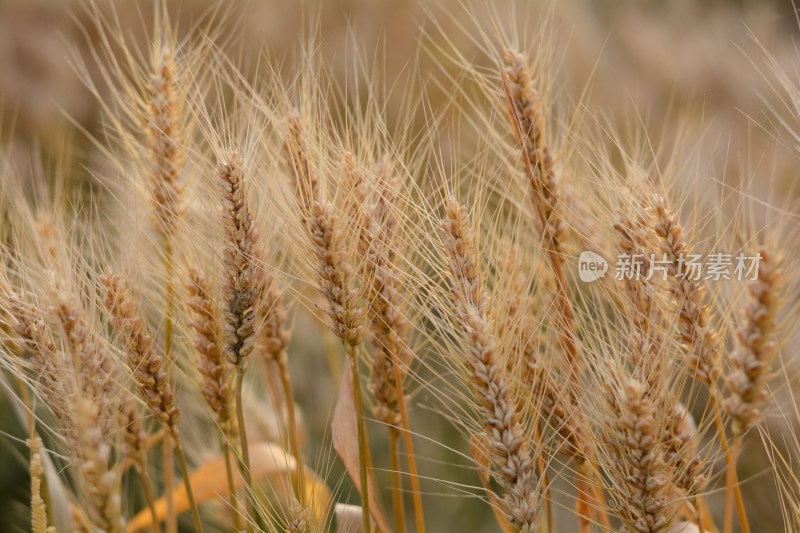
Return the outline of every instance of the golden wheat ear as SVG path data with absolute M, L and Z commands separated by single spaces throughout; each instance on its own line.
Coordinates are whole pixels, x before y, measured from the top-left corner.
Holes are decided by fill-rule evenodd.
M 464 361 L 469 377 L 469 384 L 478 402 L 485 427 L 484 432 L 488 445 L 484 451 L 492 465 L 491 473 L 504 492 L 501 498 L 503 510 L 509 522 L 522 531 L 530 532 L 537 531 L 541 501 L 532 450 L 514 400 L 511 395 L 514 388 L 498 350 L 498 346 L 488 309 L 488 300 L 481 275 L 474 235 L 467 223 L 467 209 L 449 197 L 445 206 L 445 217 L 440 224 L 444 233 L 443 245 L 449 258 L 448 270 L 454 302 L 465 347 Z
M 124 280 L 119 275 L 103 274 L 99 280 L 104 290 L 103 302 L 108 314 L 108 318 L 119 334 L 121 342 L 124 347 L 129 368 L 137 385 L 139 394 L 156 420 L 166 429 L 173 442 L 172 444 L 182 472 L 187 496 L 190 503 L 196 530 L 202 532 L 202 527 L 189 482 L 189 472 L 180 439 L 178 424 L 182 412 L 176 404 L 173 388 L 163 368 L 163 357 L 156 351 L 152 338 L 142 319 Z

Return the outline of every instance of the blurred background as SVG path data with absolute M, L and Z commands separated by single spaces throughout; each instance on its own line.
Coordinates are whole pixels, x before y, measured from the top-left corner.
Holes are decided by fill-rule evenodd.
M 524 10 L 531 18 L 527 25 L 535 28 L 538 14 L 549 13 L 558 45 L 555 87 L 574 102 L 583 97 L 587 109 L 620 128 L 642 122 L 656 146 L 678 134 L 695 139 L 723 181 L 753 180 L 756 184 L 783 183 L 788 194 L 795 195 L 798 167 L 795 148 L 766 110 L 771 107 L 788 116 L 773 88 L 774 79 L 766 66 L 765 49 L 786 72 L 800 72 L 800 54 L 796 48 L 798 22 L 790 0 L 577 1 L 541 2 Z M 72 151 L 69 172 L 83 174 L 96 156 L 86 134 L 100 135 L 101 111 L 75 73 L 68 58 L 71 50 L 87 58 L 97 37 L 80 1 L 0 0 L 0 155 L 14 159 L 14 168 L 31 168 L 29 162 L 42 159 L 46 166 L 61 158 L 66 144 Z M 388 80 L 400 76 L 412 65 L 419 65 L 422 76 L 443 77 L 449 67 L 419 48 L 423 35 L 433 35 L 431 19 L 454 27 L 469 16 L 461 2 L 423 2 L 408 0 L 330 0 L 315 2 L 270 1 L 226 2 L 223 9 L 240 27 L 229 53 L 240 58 L 245 74 L 255 76 L 261 51 L 268 51 L 271 57 L 292 58 L 311 27 L 318 36 L 323 55 L 344 79 L 346 50 L 353 43 L 369 57 L 380 48 L 380 67 Z M 0 496 L 0 531 L 28 531 L 28 472 L 24 438 L 14 410 L 0 391 Z M 300 340 L 292 348 L 309 354 L 302 364 L 319 364 L 320 373 L 294 368 L 293 375 L 320 375 L 295 384 L 300 406 L 305 407 L 311 442 L 324 432 L 334 393 L 319 346 Z M 490 531 L 496 528 L 485 506 L 442 484 L 427 482 L 425 488 L 446 513 L 428 513 L 432 531 Z M 452 468 L 459 459 L 420 439 L 421 468 L 432 478 L 446 478 L 475 485 L 474 472 Z M 114 1 L 114 10 L 133 40 L 142 40 L 152 9 L 151 2 Z M 766 532 L 783 530 L 776 494 L 754 489 L 764 483 L 745 484 L 745 498 L 757 504 Z M 169 12 L 183 32 L 217 4 L 202 0 L 168 0 Z M 418 432 L 447 446 L 461 441 L 454 430 L 422 414 Z M 757 459 L 745 463 L 740 478 L 768 475 L 769 463 Z M 477 54 L 479 46 L 457 31 L 454 38 L 466 57 Z M 414 398 L 419 414 L 433 401 L 421 394 Z M 390 120 L 401 120 L 399 106 L 386 109 Z M 37 178 L 23 172 L 12 178 L 25 182 Z M 342 476 L 341 466 L 330 466 L 332 477 Z M 506 8 L 504 2 L 491 2 L 497 12 Z M 107 3 L 97 2 L 101 10 L 110 14 Z

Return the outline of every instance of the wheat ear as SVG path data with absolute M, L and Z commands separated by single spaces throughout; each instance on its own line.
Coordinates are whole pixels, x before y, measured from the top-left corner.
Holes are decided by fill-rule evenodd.
M 222 434 L 222 444 L 226 457 L 230 455 L 230 448 L 235 437 L 235 424 L 232 418 L 234 399 L 233 391 L 231 387 L 232 367 L 226 357 L 223 342 L 223 327 L 221 314 L 214 300 L 213 289 L 204 275 L 192 267 L 188 273 L 185 285 L 187 296 L 187 305 L 193 317 L 190 327 L 193 333 L 193 343 L 198 356 L 197 367 L 202 377 L 201 393 L 212 410 Z M 230 499 L 236 530 L 240 529 L 238 508 L 235 489 L 232 476 L 228 476 Z
M 444 246 L 449 257 L 448 269 L 460 327 L 467 348 L 464 354 L 464 361 L 475 396 L 479 403 L 488 445 L 486 452 L 494 465 L 493 476 L 505 493 L 502 499 L 504 510 L 510 522 L 523 533 L 537 532 L 540 498 L 530 446 L 512 394 L 514 387 L 499 353 L 493 325 L 487 310 L 488 302 L 480 275 L 479 261 L 472 232 L 465 222 L 467 216 L 466 209 L 450 197 L 445 206 L 445 217 L 442 223 L 444 234 Z
M 183 185 L 181 181 L 181 170 L 183 165 L 181 119 L 180 96 L 175 77 L 175 58 L 173 49 L 165 46 L 154 55 L 151 76 L 146 88 L 148 106 L 145 118 L 146 143 L 149 155 L 149 167 L 148 178 L 151 194 L 151 199 L 157 231 L 167 238 L 171 238 L 177 232 L 184 210 L 182 203 Z
M 524 55 L 512 50 L 505 50 L 501 72 L 510 122 L 519 145 L 533 204 L 543 228 L 543 239 L 556 282 L 557 325 L 560 335 L 560 346 L 568 363 L 567 385 L 560 389 L 572 411 L 579 412 L 574 395 L 580 389 L 579 378 L 581 365 L 572 309 L 562 265 L 562 242 L 566 227 L 562 213 L 559 181 L 555 169 L 555 162 L 547 142 L 542 101 L 534 85 L 532 75 Z M 599 514 L 604 525 L 608 527 L 608 516 L 600 509 Z M 581 515 L 582 527 L 589 527 L 588 520 Z M 585 461 L 578 465 L 585 468 Z M 571 429 L 577 429 L 574 422 Z
M 714 389 L 719 373 L 719 343 L 715 329 L 712 327 L 710 314 L 705 299 L 705 288 L 699 281 L 691 278 L 689 267 L 686 262 L 687 245 L 682 235 L 683 230 L 662 198 L 655 196 L 652 207 L 655 216 L 654 228 L 660 240 L 660 247 L 669 262 L 668 270 L 670 285 L 670 291 L 680 307 L 678 317 L 679 336 L 687 353 L 689 366 L 693 370 L 695 379 L 707 385 L 710 389 Z
M 776 339 L 777 323 L 776 317 L 782 300 L 782 280 L 780 259 L 763 247 L 758 252 L 759 261 L 756 278 L 748 286 L 749 302 L 744 306 L 742 326 L 736 332 L 736 346 L 729 356 L 731 371 L 726 380 L 729 395 L 721 402 L 732 421 L 733 439 L 728 467 L 727 493 L 724 532 L 728 533 L 732 527 L 732 490 L 739 485 L 734 474 L 743 433 L 761 419 L 763 408 L 768 399 L 769 368 L 778 351 Z M 743 531 L 749 528 L 744 517 L 740 515 L 739 520 Z
M 88 519 L 96 527 L 112 533 L 121 533 L 125 528 L 125 522 L 121 512 L 120 473 L 117 464 L 110 464 L 112 448 L 106 440 L 103 423 L 106 418 L 103 407 L 107 407 L 107 398 L 91 396 L 91 390 L 86 391 L 78 380 L 82 376 L 79 358 L 85 354 L 72 354 L 59 350 L 52 336 L 48 316 L 36 306 L 26 302 L 12 293 L 7 297 L 10 312 L 17 322 L 14 329 L 20 338 L 22 348 L 28 355 L 32 370 L 39 373 L 38 381 L 53 413 L 62 425 L 67 448 L 79 474 L 80 485 L 84 494 Z
M 667 205 L 665 199 L 655 195 L 650 206 L 654 216 L 654 229 L 660 240 L 660 248 L 670 263 L 668 267 L 670 291 L 678 307 L 678 335 L 688 358 L 688 364 L 693 373 L 694 379 L 702 383 L 708 388 L 712 413 L 716 424 L 717 434 L 725 455 L 729 476 L 736 477 L 736 469 L 731 467 L 731 451 L 725 432 L 719 404 L 717 382 L 720 371 L 720 350 L 716 330 L 712 327 L 711 314 L 707 303 L 704 285 L 698 279 L 692 279 L 690 268 L 686 261 L 689 252 L 682 228 Z M 734 479 L 733 487 L 738 511 L 743 528 L 747 529 L 746 512 L 738 481 Z
M 156 231 L 161 235 L 164 249 L 165 287 L 165 344 L 164 352 L 166 373 L 169 379 L 171 367 L 175 317 L 174 256 L 174 239 L 183 216 L 181 171 L 183 163 L 184 138 L 181 126 L 182 102 L 176 78 L 176 57 L 172 45 L 153 50 L 151 75 L 146 87 L 147 103 L 144 126 L 149 160 L 148 177 Z M 164 476 L 169 519 L 168 528 L 171 533 L 177 532 L 177 519 L 174 512 L 172 491 L 173 479 L 173 457 L 169 435 L 165 436 L 163 444 Z
M 413 446 L 406 407 L 403 381 L 414 356 L 407 339 L 409 325 L 405 317 L 405 299 L 402 294 L 403 271 L 399 263 L 399 246 L 397 213 L 399 198 L 399 178 L 385 161 L 380 162 L 371 174 L 358 166 L 350 153 L 345 155 L 344 172 L 348 177 L 355 222 L 359 227 L 359 252 L 362 258 L 362 275 L 367 284 L 367 298 L 371 330 L 370 341 L 375 350 L 371 366 L 371 377 L 369 388 L 375 399 L 373 415 L 388 427 L 393 489 L 393 504 L 397 533 L 403 533 L 405 529 L 399 450 L 400 431 L 402 430 L 408 456 L 417 531 L 424 532 L 424 519 Z
M 312 251 L 317 260 L 318 288 L 329 303 L 326 311 L 330 318 L 331 329 L 342 342 L 348 357 L 352 374 L 354 397 L 357 415 L 359 450 L 359 472 L 362 491 L 363 518 L 365 531 L 370 531 L 367 460 L 368 454 L 359 365 L 359 348 L 366 335 L 365 319 L 367 315 L 356 284 L 355 273 L 349 260 L 344 237 L 332 205 L 325 201 L 318 201 L 313 204 L 309 214 L 308 227 L 312 243 Z
M 359 456 L 359 474 L 362 496 L 362 518 L 364 531 L 371 531 L 370 522 L 368 472 L 368 451 L 359 366 L 359 349 L 366 335 L 365 323 L 367 316 L 349 256 L 342 227 L 331 203 L 320 199 L 318 178 L 310 163 L 305 131 L 301 116 L 295 112 L 287 117 L 287 129 L 283 147 L 289 174 L 293 182 L 299 211 L 311 242 L 311 251 L 316 264 L 318 290 L 328 303 L 326 312 L 330 318 L 330 328 L 343 344 L 350 364 L 357 421 Z
M 657 533 L 667 531 L 670 523 L 666 501 L 669 492 L 671 476 L 665 460 L 659 423 L 662 417 L 657 411 L 657 400 L 652 398 L 645 383 L 618 371 L 609 373 L 606 399 L 610 414 L 608 428 L 612 462 L 612 482 L 614 491 L 622 501 L 618 511 L 623 524 L 620 531 L 624 533 Z
M 536 331 L 536 317 L 533 311 L 535 303 L 528 290 L 528 281 L 522 269 L 518 254 L 513 242 L 509 241 L 506 246 L 509 251 L 504 270 L 508 276 L 509 289 L 502 305 L 503 315 L 498 324 L 498 338 L 509 338 L 507 367 L 510 373 L 517 376 L 521 387 L 518 402 L 519 411 L 527 416 L 538 417 L 534 431 L 534 444 L 544 450 L 542 424 L 548 421 L 553 422 L 553 409 L 543 409 L 544 399 L 552 382 L 545 374 L 540 353 L 541 339 Z M 551 492 L 548 469 L 544 455 L 540 454 L 537 458 L 537 466 L 541 479 L 544 503 L 544 523 L 547 531 L 554 531 Z
M 99 278 L 105 290 L 104 303 L 109 315 L 109 319 L 120 335 L 127 357 L 127 362 L 138 388 L 139 394 L 157 421 L 166 428 L 173 441 L 173 447 L 181 469 L 196 531 L 201 532 L 202 528 L 198 510 L 194 500 L 188 468 L 181 444 L 178 424 L 181 414 L 180 410 L 175 404 L 175 399 L 172 387 L 165 372 L 162 368 L 163 360 L 155 350 L 151 337 L 138 313 L 132 298 L 120 276 L 105 274 Z
M 732 420 L 734 434 L 741 434 L 759 422 L 762 416 L 762 410 L 768 399 L 768 392 L 766 386 L 770 377 L 769 368 L 777 353 L 776 333 L 777 327 L 776 317 L 782 301 L 782 279 L 780 259 L 763 248 L 758 251 L 759 263 L 756 279 L 751 282 L 748 287 L 749 300 L 742 310 L 743 319 L 741 327 L 736 331 L 736 342 L 734 350 L 728 356 L 731 370 L 725 381 L 730 394 L 721 403 Z
M 319 180 L 311 165 L 309 153 L 305 138 L 306 134 L 301 115 L 297 111 L 293 111 L 286 119 L 286 133 L 283 146 L 288 172 L 291 179 L 299 202 L 299 206 L 305 220 L 309 213 L 314 202 L 319 199 Z
M 658 296 L 659 289 L 650 278 L 653 274 L 650 256 L 659 246 L 660 242 L 654 240 L 648 228 L 653 227 L 650 210 L 641 211 L 635 221 L 628 211 L 620 210 L 614 227 L 619 237 L 619 251 L 638 263 L 637 276 L 623 281 L 631 312 L 630 340 L 632 357 L 630 362 L 636 377 L 652 391 L 657 391 L 661 388 L 660 381 L 670 362 L 669 357 L 670 352 L 664 332 L 668 326 Z M 665 414 L 666 424 L 662 436 L 665 448 L 665 460 L 671 470 L 674 484 L 701 506 L 705 506 L 701 493 L 707 482 L 703 470 L 705 463 L 697 452 L 691 416 L 681 404 L 677 394 L 673 394 L 674 409 Z
M 256 264 L 258 258 L 257 245 L 258 236 L 248 202 L 243 160 L 237 152 L 231 151 L 218 165 L 217 171 L 222 203 L 222 214 L 224 229 L 224 267 L 223 304 L 225 331 L 224 336 L 225 349 L 228 360 L 235 368 L 235 403 L 240 437 L 241 457 L 240 468 L 248 490 L 253 491 L 249 451 L 244 416 L 242 393 L 247 361 L 254 347 L 256 322 L 262 297 L 261 276 Z M 261 521 L 260 514 L 256 510 L 257 519 Z
M 505 52 L 503 76 L 510 119 L 521 150 L 533 203 L 543 225 L 544 240 L 556 280 L 562 348 L 571 367 L 572 376 L 570 382 L 574 382 L 579 367 L 577 342 L 575 338 L 571 304 L 567 293 L 565 277 L 563 273 L 561 251 L 565 225 L 559 204 L 559 187 L 553 159 L 545 139 L 541 100 L 533 84 L 533 80 L 524 56 L 519 53 L 509 50 Z

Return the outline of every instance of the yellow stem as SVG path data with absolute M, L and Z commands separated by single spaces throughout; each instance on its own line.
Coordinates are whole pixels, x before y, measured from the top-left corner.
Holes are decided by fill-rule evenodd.
M 173 451 L 172 438 L 168 433 L 164 435 L 162 443 L 162 455 L 164 475 L 164 486 L 167 514 L 167 533 L 177 533 L 177 515 L 175 511 L 173 492 L 174 480 L 174 470 Z
M 292 387 L 288 370 L 288 366 L 285 359 L 276 361 L 279 371 L 279 375 L 284 393 L 287 411 L 288 427 L 288 437 L 290 450 L 296 461 L 295 480 L 292 485 L 296 497 L 301 506 L 305 509 L 306 505 L 304 475 L 304 468 L 298 441 L 297 432 L 297 424 Z
M 732 446 L 727 454 L 728 460 L 727 468 L 724 525 L 723 529 L 724 533 L 732 533 L 733 523 L 733 492 L 736 485 L 736 463 L 738 456 L 741 440 L 740 435 L 736 434 L 734 438 Z
M 712 385 L 709 387 L 710 401 L 720 443 L 723 450 L 729 474 L 733 476 L 734 482 L 733 486 L 734 496 L 742 533 L 750 533 L 750 529 L 740 485 L 739 482 L 735 464 L 731 465 L 731 456 L 729 452 L 729 445 L 724 430 L 724 426 L 716 394 L 716 390 Z
M 537 457 L 537 467 L 542 480 L 543 494 L 545 509 L 543 517 L 545 531 L 548 533 L 553 533 L 553 523 L 552 504 L 551 491 L 549 481 L 549 476 L 544 455 L 545 452 L 542 440 L 541 427 L 537 422 L 534 427 L 534 441 L 536 446 L 540 451 Z
M 389 440 L 390 468 L 392 472 L 392 492 L 394 512 L 396 528 L 396 533 L 405 533 L 406 529 L 403 501 L 402 482 L 400 471 L 399 448 L 399 433 L 397 427 L 389 426 Z
M 195 529 L 196 533 L 202 533 L 203 530 L 199 515 L 198 509 L 195 502 L 191 485 L 190 474 L 176 428 L 172 427 L 172 435 L 174 443 L 173 447 L 181 470 L 188 501 L 190 506 Z
M 402 378 L 395 354 L 392 354 L 392 364 L 398 399 L 398 408 L 401 418 L 402 430 L 407 459 L 410 478 L 414 508 L 416 529 L 417 533 L 425 533 L 425 528 L 420 487 L 419 479 L 409 419 L 405 402 L 405 393 L 402 386 Z
M 357 348 L 356 346 L 348 345 L 348 356 L 351 367 L 353 392 L 357 418 L 358 443 L 359 451 L 359 469 L 361 489 L 363 530 L 366 532 L 371 532 L 370 521 L 368 472 L 367 463 L 367 450 L 366 429 L 364 423 L 364 416 Z
M 174 255 L 172 238 L 167 235 L 164 240 L 165 264 L 165 277 L 166 311 L 165 322 L 164 369 L 169 382 L 171 374 L 175 302 L 173 285 Z M 178 533 L 177 516 L 175 509 L 173 492 L 174 480 L 174 468 L 172 444 L 169 437 L 165 436 L 162 446 L 164 477 L 167 513 L 167 533 Z
M 235 531 L 241 531 L 241 522 L 238 505 L 231 461 L 231 450 L 232 444 L 227 437 L 223 435 L 222 440 L 222 444 L 225 462 L 226 475 L 229 491 L 229 501 L 232 509 L 233 517 L 233 522 Z
M 136 464 L 135 468 L 139 476 L 145 498 L 152 517 L 152 525 L 154 533 L 161 533 L 160 522 L 158 519 L 155 505 L 155 501 L 150 482 L 149 476 L 147 472 L 147 465 L 146 460 L 143 456 Z
M 244 369 L 240 364 L 236 369 L 236 376 L 235 397 L 237 418 L 240 440 L 241 457 L 238 461 L 239 468 L 243 478 L 246 490 L 248 491 L 247 502 L 250 500 L 249 494 L 253 494 L 252 480 L 250 466 L 249 450 L 244 419 L 242 396 L 244 373 Z M 248 519 L 248 531 L 252 533 L 252 525 Z M 250 503 L 246 507 L 253 511 L 254 506 Z M 259 512 L 254 514 L 258 516 Z

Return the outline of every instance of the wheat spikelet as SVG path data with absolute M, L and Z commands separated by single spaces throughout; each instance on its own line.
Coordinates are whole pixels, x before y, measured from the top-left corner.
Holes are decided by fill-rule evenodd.
M 121 404 L 119 415 L 119 426 L 124 429 L 123 442 L 123 450 L 125 455 L 132 461 L 141 467 L 144 467 L 144 461 L 147 448 L 146 446 L 150 435 L 145 426 L 142 413 L 138 404 L 134 396 L 126 389 L 119 389 L 122 391 Z
M 261 318 L 259 322 L 260 326 L 258 336 L 262 354 L 266 360 L 274 361 L 280 366 L 288 365 L 287 356 L 287 351 L 291 337 L 291 333 L 287 328 L 288 313 L 283 295 L 277 286 L 277 281 L 272 275 L 266 274 L 264 277 L 265 281 L 264 292 L 264 301 L 261 307 Z
M 398 403 L 398 395 L 403 393 L 403 385 L 395 380 L 394 366 L 398 366 L 402 379 L 413 357 L 406 339 L 409 325 L 404 315 L 405 302 L 402 293 L 403 273 L 398 261 L 398 223 L 395 212 L 397 208 L 399 180 L 392 172 L 385 161 L 374 172 L 374 183 L 377 187 L 377 199 L 367 198 L 366 185 L 363 181 L 363 173 L 353 168 L 347 172 L 361 177 L 359 181 L 351 184 L 360 215 L 359 251 L 363 258 L 363 277 L 367 282 L 366 298 L 369 308 L 371 336 L 370 340 L 376 350 L 371 366 L 371 379 L 369 387 L 376 401 L 373 411 L 378 420 L 392 426 L 400 426 L 401 420 Z
M 326 201 L 318 201 L 312 205 L 308 226 L 312 242 L 312 251 L 317 260 L 317 272 L 320 291 L 328 303 L 326 311 L 331 320 L 330 325 L 332 330 L 341 340 L 349 351 L 355 350 L 362 342 L 366 333 L 365 323 L 366 315 L 359 288 L 356 284 L 356 276 L 350 261 L 347 246 L 332 204 Z
M 510 522 L 522 532 L 536 532 L 540 501 L 530 446 L 512 394 L 514 386 L 497 351 L 497 342 L 487 310 L 487 297 L 483 290 L 472 229 L 465 225 L 466 209 L 450 197 L 445 205 L 445 217 L 441 224 L 444 231 L 444 245 L 449 256 L 449 274 L 459 322 L 467 348 L 464 359 L 476 397 L 479 402 L 489 449 L 485 450 L 494 465 L 493 476 L 505 493 L 502 498 L 504 510 Z
M 289 533 L 304 533 L 314 531 L 311 527 L 311 521 L 309 517 L 310 513 L 299 502 L 295 497 L 290 506 L 289 517 L 289 521 L 287 529 Z
M 635 276 L 622 280 L 629 305 L 631 345 L 632 365 L 640 376 L 647 381 L 657 380 L 666 363 L 665 338 L 664 333 L 666 321 L 661 310 L 661 302 L 657 299 L 658 289 L 652 277 L 650 258 L 659 243 L 651 241 L 647 229 L 653 225 L 648 216 L 649 212 L 640 213 L 635 221 L 627 211 L 619 210 L 614 228 L 619 238 L 619 252 L 630 257 L 634 266 Z
M 302 116 L 296 111 L 289 114 L 286 120 L 286 133 L 283 146 L 287 169 L 295 190 L 303 216 L 307 217 L 313 205 L 319 198 L 319 181 L 315 171 L 311 166 L 310 157 L 305 138 L 306 134 Z
M 704 472 L 706 461 L 698 454 L 695 422 L 679 400 L 679 395 L 666 389 L 671 350 L 665 334 L 668 325 L 662 309 L 664 304 L 660 298 L 661 287 L 655 277 L 651 260 L 661 243 L 649 229 L 653 227 L 652 213 L 633 191 L 628 191 L 627 196 L 636 200 L 634 204 L 618 211 L 614 227 L 617 234 L 620 253 L 630 258 L 633 266 L 634 275 L 624 278 L 623 284 L 629 307 L 630 364 L 636 377 L 647 386 L 647 395 L 672 396 L 675 408 L 664 413 L 665 423 L 662 434 L 665 461 L 670 470 L 673 484 L 691 497 L 697 496 L 704 488 L 708 480 Z
M 88 396 L 98 401 L 101 415 L 104 433 L 108 433 L 112 427 L 114 416 L 119 411 L 120 389 L 120 382 L 116 367 L 108 354 L 91 328 L 88 317 L 78 303 L 63 294 L 57 294 L 52 311 L 62 330 L 67 349 L 71 355 L 71 359 L 76 370 L 77 384 Z
M 693 496 L 699 495 L 708 483 L 708 477 L 705 472 L 706 462 L 698 452 L 697 429 L 694 421 L 691 415 L 681 403 L 676 401 L 674 409 L 667 416 L 666 425 L 664 433 L 665 453 L 665 460 L 672 470 L 674 484 L 688 495 Z
M 75 427 L 79 449 L 79 458 L 78 469 L 83 481 L 88 517 L 95 526 L 110 533 L 121 533 L 125 531 L 125 523 L 121 510 L 122 504 L 120 490 L 120 474 L 116 468 L 109 468 L 109 463 L 112 458 L 112 448 L 103 438 L 102 424 L 103 416 L 96 400 L 88 397 L 79 396 L 75 401 Z
M 46 326 L 45 313 L 35 305 L 28 302 L 13 292 L 9 292 L 5 296 L 7 311 L 16 322 L 10 327 L 16 333 L 23 356 L 30 372 L 35 377 L 39 389 L 44 395 L 51 410 L 64 428 L 72 427 L 72 416 L 68 400 L 70 390 L 75 390 L 70 382 L 75 376 L 71 371 L 69 363 L 64 360 Z M 67 433 L 64 439 L 71 439 L 71 434 Z M 68 443 L 68 448 L 74 449 L 74 445 Z

